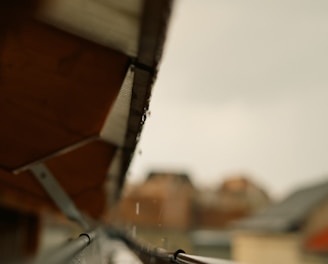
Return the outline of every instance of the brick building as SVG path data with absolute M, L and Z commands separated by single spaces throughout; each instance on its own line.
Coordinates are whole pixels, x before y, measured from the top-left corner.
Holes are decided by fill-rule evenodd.
M 143 184 L 127 189 L 119 205 L 117 212 L 120 222 L 131 223 L 138 226 L 153 227 L 162 226 L 168 228 L 178 228 L 183 229 L 191 227 L 193 223 L 192 222 L 193 201 L 195 194 L 195 190 L 189 178 L 186 174 L 166 173 L 151 173 Z
M 225 228 L 233 221 L 243 218 L 267 206 L 271 203 L 270 199 L 266 192 L 254 184 L 247 176 L 241 175 L 231 175 L 224 180 L 215 192 L 206 191 L 200 192 L 196 201 L 196 226 L 200 228 Z

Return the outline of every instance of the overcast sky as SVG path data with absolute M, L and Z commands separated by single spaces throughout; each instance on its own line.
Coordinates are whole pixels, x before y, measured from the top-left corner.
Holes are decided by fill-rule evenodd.
M 151 114 L 146 122 L 138 149 L 142 153 L 136 155 L 131 166 L 128 179 L 132 182 L 142 181 L 150 170 L 188 171 L 193 182 L 201 186 L 217 186 L 228 174 L 244 172 L 250 175 L 252 179 L 276 197 L 281 197 L 298 186 L 328 178 L 328 32 L 328 0 L 274 0 L 270 1 L 256 0 L 178 0 L 175 5 L 160 71 L 153 92 L 150 108 Z

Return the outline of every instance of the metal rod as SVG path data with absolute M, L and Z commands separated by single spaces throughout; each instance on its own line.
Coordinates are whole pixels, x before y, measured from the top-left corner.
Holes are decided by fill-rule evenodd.
M 45 263 L 52 264 L 61 264 L 70 263 L 72 259 L 80 253 L 93 241 L 96 235 L 96 234 L 95 230 L 91 232 L 79 234 L 81 235 L 77 238 L 72 240 L 62 245 L 54 251 L 40 257 L 31 263 L 33 264 L 41 264 Z
M 180 264 L 238 264 L 232 261 L 214 258 L 192 255 L 186 254 L 183 250 L 179 249 L 174 253 L 169 253 L 163 249 L 159 250 L 154 248 L 146 247 L 139 243 L 129 236 L 123 231 L 112 228 L 111 229 L 107 229 L 107 233 L 110 237 L 118 239 L 122 241 L 141 258 L 141 259 L 145 264 L 150 258 L 150 263 L 157 264 L 173 264 L 171 263 Z
M 84 230 L 87 230 L 91 227 L 84 217 L 78 209 L 73 201 L 62 187 L 56 178 L 47 167 L 44 163 L 39 163 L 31 167 L 31 170 L 35 177 L 51 198 L 58 207 L 68 218 L 77 222 L 82 226 Z
M 200 256 L 186 254 L 181 251 L 177 251 L 174 255 L 173 257 L 173 261 L 176 263 L 181 264 L 236 264 L 236 262 L 225 260 L 213 258 Z

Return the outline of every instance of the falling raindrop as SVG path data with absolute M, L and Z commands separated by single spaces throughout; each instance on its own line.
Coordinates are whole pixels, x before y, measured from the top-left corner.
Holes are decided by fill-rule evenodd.
M 161 227 L 162 226 L 161 222 L 163 214 L 163 207 L 161 207 L 159 212 L 158 219 L 158 226 Z
M 140 205 L 138 201 L 136 204 L 136 215 L 139 215 L 140 207 Z

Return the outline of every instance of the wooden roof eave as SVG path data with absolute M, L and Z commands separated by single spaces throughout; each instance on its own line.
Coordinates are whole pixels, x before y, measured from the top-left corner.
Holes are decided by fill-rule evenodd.
M 116 192 L 111 195 L 115 200 L 119 198 L 121 190 L 126 178 L 126 173 L 131 161 L 141 134 L 144 123 L 147 117 L 151 93 L 156 77 L 164 46 L 168 24 L 172 6 L 172 0 L 161 0 L 155 1 L 149 0 L 145 0 L 143 9 L 144 11 L 142 19 L 139 43 L 138 54 L 133 63 L 135 76 L 133 81 L 131 102 L 127 130 L 124 144 L 122 151 L 121 169 L 119 173 Z
M 36 159 L 30 159 L 22 162 L 10 161 L 14 165 L 8 169 L 0 170 L 0 179 L 1 183 L 0 194 L 6 194 L 4 199 L 0 199 L 0 204 L 6 204 L 21 209 L 38 210 L 49 205 L 49 200 L 45 193 L 36 182 L 28 168 L 36 162 L 44 162 L 80 209 L 88 211 L 93 216 L 98 216 L 104 203 L 103 186 L 105 172 L 104 168 L 109 166 L 111 173 L 109 179 L 113 186 L 110 196 L 118 198 L 126 177 L 126 173 L 140 135 L 148 107 L 151 93 L 163 47 L 171 5 L 172 0 L 162 0 L 158 1 L 144 0 L 141 30 L 139 34 L 138 51 L 137 56 L 122 60 L 122 68 L 129 69 L 125 78 L 131 78 L 131 99 L 129 104 L 127 124 L 123 131 L 124 135 L 121 142 L 107 142 L 100 130 L 98 135 L 92 132 L 88 135 L 83 136 L 81 145 L 78 141 L 72 146 L 62 146 L 54 152 L 44 151 L 39 155 L 35 155 Z M 85 176 L 91 171 L 87 164 L 96 164 L 100 161 L 99 166 L 95 169 L 98 176 L 93 178 L 95 182 Z M 30 28 L 38 30 L 45 30 L 45 26 L 33 23 Z M 9 172 L 12 168 L 17 169 L 16 163 L 20 169 L 16 175 Z M 26 198 L 26 204 L 19 203 L 22 197 Z M 96 208 L 92 204 L 102 205 Z M 51 104 L 56 107 L 56 100 Z M 51 32 L 61 33 L 55 29 Z M 124 61 L 127 61 L 130 66 L 126 65 Z M 79 169 L 81 162 L 84 166 Z M 77 38 L 71 37 L 73 42 Z

